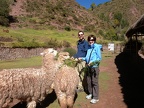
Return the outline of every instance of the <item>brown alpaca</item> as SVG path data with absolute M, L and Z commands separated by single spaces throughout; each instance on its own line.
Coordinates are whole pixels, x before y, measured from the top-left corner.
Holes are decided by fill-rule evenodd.
M 79 82 L 79 78 L 78 74 L 75 69 L 66 65 L 62 65 L 56 74 L 54 82 L 54 89 L 58 99 L 59 103 L 61 107 L 62 108 L 73 108 L 74 102 L 74 98 L 76 94 L 76 90 L 78 86 Z
M 62 108 L 73 108 L 74 103 L 74 99 L 76 92 L 77 86 L 78 88 L 79 80 L 80 80 L 77 72 L 74 68 L 68 66 L 63 64 L 65 59 L 68 59 L 69 57 L 69 53 L 67 52 L 61 52 L 58 54 L 58 58 L 56 62 L 55 61 L 55 65 L 58 65 L 59 67 L 59 68 L 55 74 L 54 82 L 51 87 L 54 88 L 56 94 L 60 105 L 61 107 Z M 46 59 L 49 57 L 45 57 L 44 61 L 48 61 L 50 59 Z M 46 56 L 47 55 L 47 51 L 45 51 Z M 50 69 L 48 68 L 44 68 L 48 70 Z
M 46 95 L 52 91 L 52 87 L 51 87 L 55 77 L 55 74 L 58 70 L 61 64 L 61 63 L 54 59 L 56 55 L 57 51 L 56 51 L 51 48 L 47 49 L 47 54 L 43 54 L 43 64 L 42 68 L 38 69 L 30 68 L 26 68 L 8 69 L 4 69 L 1 71 L 0 72 L 0 108 L 7 108 L 9 104 L 9 103 L 13 101 L 13 99 L 17 99 L 21 101 L 25 101 L 29 104 L 27 104 L 27 108 L 36 108 L 36 102 L 38 101 L 42 101 L 45 97 Z

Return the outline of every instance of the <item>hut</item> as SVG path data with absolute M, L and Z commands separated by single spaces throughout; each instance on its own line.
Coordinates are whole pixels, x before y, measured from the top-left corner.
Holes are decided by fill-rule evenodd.
M 133 36 L 137 37 L 142 36 L 144 36 L 144 13 L 131 27 L 127 30 L 126 34 L 127 38 L 132 38 Z
M 126 37 L 127 37 L 129 41 L 127 46 L 127 50 L 131 51 L 129 52 L 131 53 L 135 52 L 136 53 L 141 49 L 142 45 L 142 41 L 144 38 L 144 14 L 133 24 L 131 24 L 133 25 L 129 27 L 126 33 Z

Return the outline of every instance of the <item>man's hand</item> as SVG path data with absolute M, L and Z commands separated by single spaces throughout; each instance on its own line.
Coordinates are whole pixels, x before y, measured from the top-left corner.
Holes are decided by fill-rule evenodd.
M 71 58 L 72 59 L 74 59 L 73 55 Z
M 79 61 L 83 60 L 81 59 L 83 58 L 78 58 Z

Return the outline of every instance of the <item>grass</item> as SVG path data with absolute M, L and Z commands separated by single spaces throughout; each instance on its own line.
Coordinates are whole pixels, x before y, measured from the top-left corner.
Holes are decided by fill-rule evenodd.
M 31 42 L 29 41 L 35 40 L 37 42 L 41 43 L 52 38 L 52 39 L 56 39 L 56 40 L 60 41 L 60 42 L 65 40 L 71 43 L 72 46 L 75 46 L 76 44 L 77 38 L 78 40 L 77 35 L 77 31 L 69 31 L 71 32 L 65 31 L 49 30 L 42 30 L 26 29 L 28 28 L 24 29 L 20 29 L 14 30 L 9 28 L 9 33 L 4 32 L 0 32 L 0 36 L 6 37 L 10 37 L 14 39 L 16 42 L 17 38 L 19 40 L 26 41 L 24 42 L 28 41 Z M 2 29 L 4 28 L 0 27 L 0 31 L 4 31 Z
M 52 38 L 53 39 L 55 39 L 61 42 L 65 40 L 68 42 L 70 42 L 72 46 L 75 46 L 76 44 L 77 38 L 78 40 L 77 36 L 77 32 L 79 31 L 66 31 L 50 30 L 38 30 L 30 29 L 24 28 L 26 29 L 20 29 L 14 30 L 9 28 L 9 33 L 1 32 L 0 32 L 0 36 L 9 37 L 13 38 L 16 42 L 17 39 L 21 40 L 20 39 L 23 41 L 29 41 L 36 40 L 34 41 L 39 42 L 41 43 Z M 3 31 L 1 27 L 0 26 L 0 31 L 2 31 Z
M 78 31 L 74 31 L 73 29 L 73 31 L 57 30 L 48 30 L 50 29 L 44 30 L 36 30 L 28 28 L 21 29 L 17 29 L 5 28 L 0 26 L 0 31 L 3 31 L 3 29 L 8 29 L 9 31 L 9 33 L 4 32 L 0 32 L 0 36 L 12 38 L 14 41 L 14 42 L 18 41 L 22 42 L 20 41 L 25 42 L 33 42 L 33 40 L 36 42 L 41 43 L 45 42 L 50 39 L 55 39 L 59 41 L 59 42 L 63 42 L 64 40 L 70 43 L 72 47 L 75 47 L 76 45 L 76 43 L 78 39 L 77 35 Z M 87 40 L 87 36 L 91 34 L 94 34 L 95 36 L 95 33 L 89 32 L 85 32 L 85 36 Z M 3 42 L 7 45 L 7 43 L 10 48 L 12 46 L 10 46 L 11 44 L 7 42 Z
M 108 72 L 100 72 L 99 79 L 99 84 L 102 89 L 101 88 L 102 91 L 100 92 L 105 92 L 108 88 L 108 84 L 107 84 L 110 78 L 108 74 Z
M 102 89 L 101 88 L 102 91 L 100 92 L 105 92 L 108 88 L 108 84 L 107 84 L 110 79 L 109 73 L 106 71 L 100 71 L 99 80 L 100 86 Z M 102 60 L 100 64 L 100 66 L 107 67 L 108 66 L 108 62 L 105 60 L 107 60 L 115 56 L 117 54 L 114 54 L 108 51 L 104 51 L 103 53 L 102 51 Z
M 42 63 L 42 57 L 40 56 L 36 56 L 34 57 L 28 58 L 24 58 L 13 60 L 0 61 L 0 70 L 3 69 L 19 68 L 36 67 L 40 67 Z

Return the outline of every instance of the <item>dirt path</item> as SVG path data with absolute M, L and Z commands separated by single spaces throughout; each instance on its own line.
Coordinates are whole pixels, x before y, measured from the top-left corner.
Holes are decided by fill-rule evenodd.
M 117 68 L 114 62 L 115 62 L 115 56 L 112 57 L 107 59 L 101 62 L 106 62 L 107 64 L 106 68 L 103 66 L 100 67 L 102 73 L 103 72 L 108 72 L 108 74 L 110 77 L 109 83 L 108 86 L 109 90 L 102 94 L 101 92 L 100 97 L 101 102 L 100 100 L 99 102 L 96 106 L 98 107 L 99 105 L 99 108 L 126 108 L 126 106 L 124 102 L 123 101 L 123 94 L 121 92 L 121 86 L 119 84 L 119 76 L 120 76 L 118 72 L 117 73 Z

